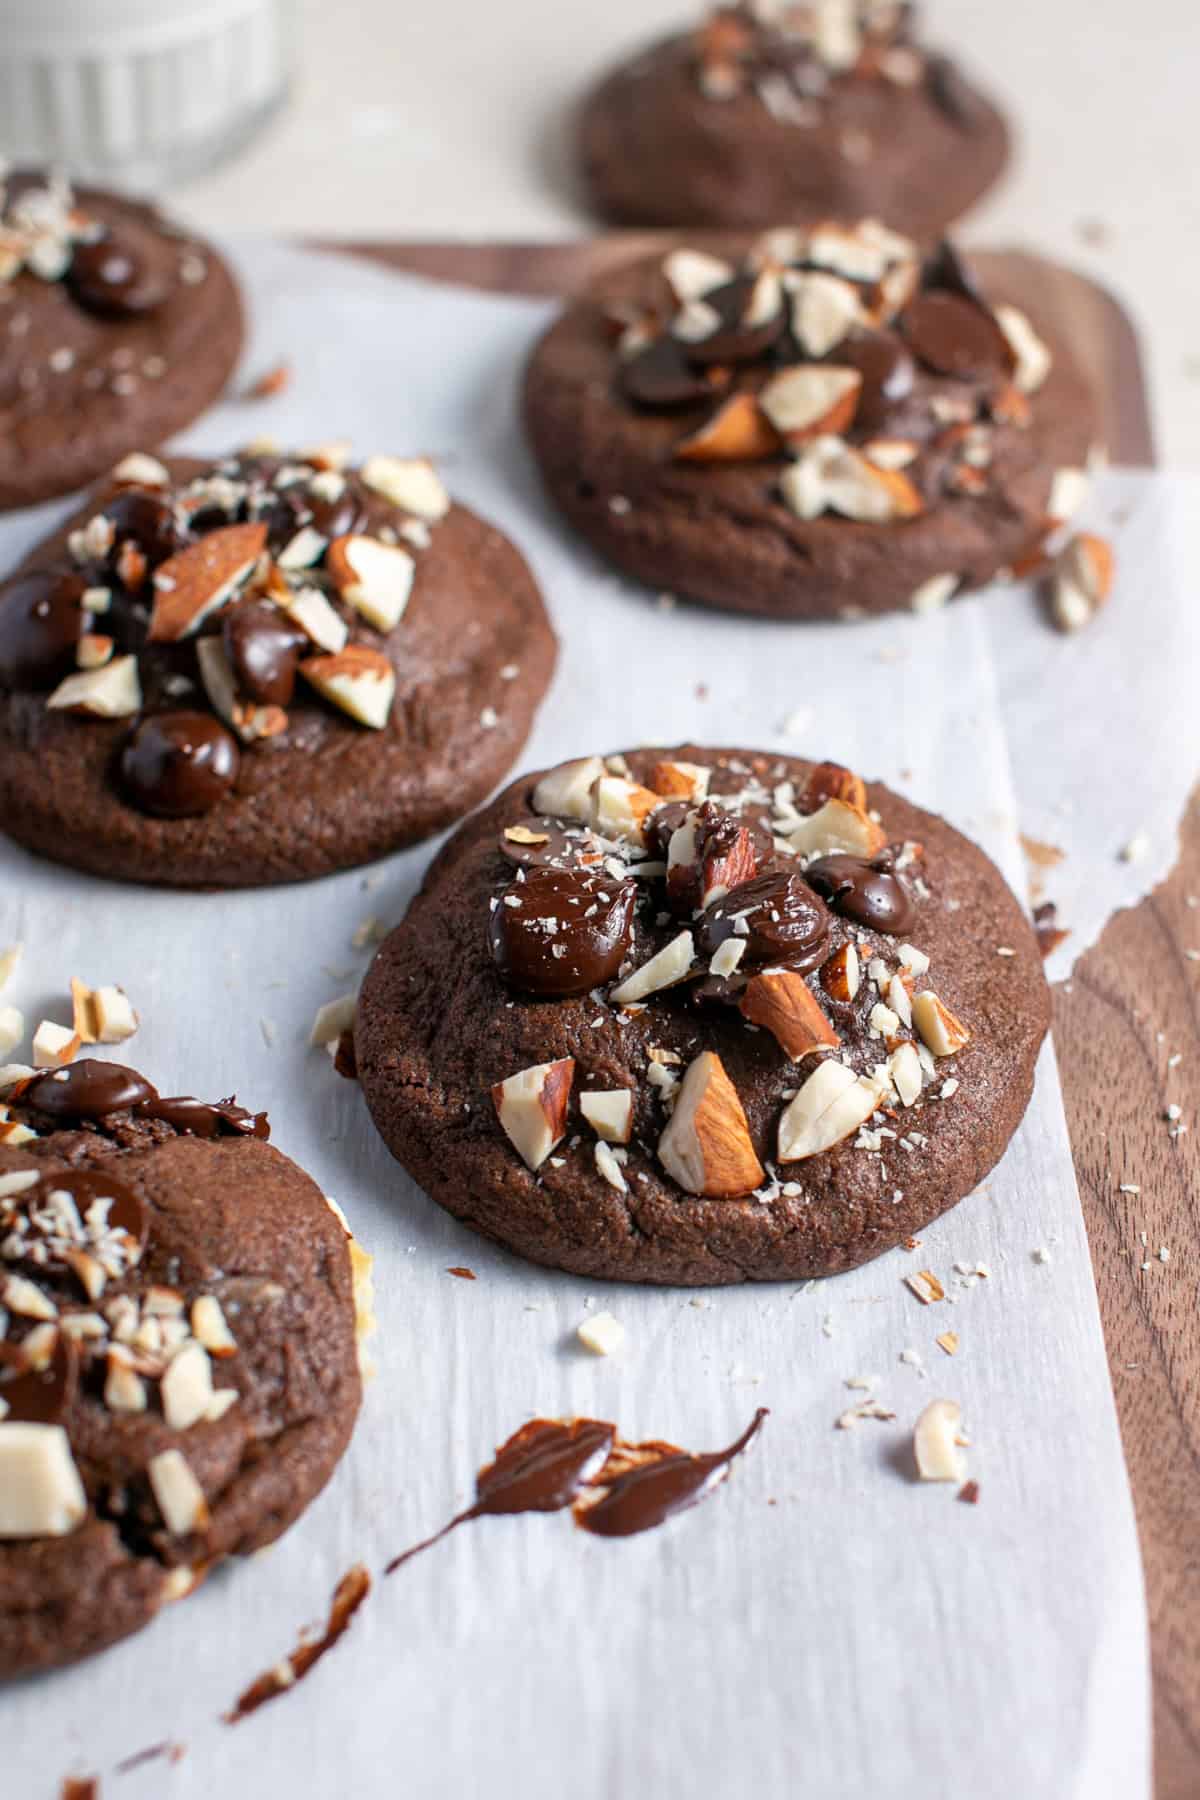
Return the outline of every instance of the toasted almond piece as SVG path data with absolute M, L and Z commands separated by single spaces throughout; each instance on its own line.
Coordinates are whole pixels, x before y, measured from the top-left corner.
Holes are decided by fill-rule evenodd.
M 857 949 L 853 943 L 847 941 L 832 955 L 821 968 L 820 977 L 822 985 L 833 1000 L 844 1002 L 852 1001 L 856 996 L 861 982 L 860 961 Z
M 145 453 L 133 452 L 126 456 L 112 469 L 111 476 L 114 481 L 121 484 L 143 487 L 166 487 L 170 485 L 170 474 L 161 461 Z
M 73 711 L 103 718 L 131 717 L 141 709 L 142 699 L 137 660 L 132 654 L 113 659 L 98 668 L 84 670 L 66 677 L 45 701 L 48 709 Z
M 212 1374 L 210 1358 L 202 1344 L 193 1340 L 184 1345 L 173 1357 L 162 1378 L 160 1389 L 165 1421 L 170 1430 L 185 1431 L 204 1418 L 212 1398 Z
M 276 568 L 292 573 L 313 567 L 320 559 L 326 550 L 328 542 L 327 538 L 311 526 L 304 526 L 294 534 L 275 557 Z
M 960 1339 L 956 1331 L 949 1330 L 938 1335 L 935 1340 L 945 1353 L 952 1356 L 958 1353 Z
M 881 468 L 836 437 L 814 439 L 780 478 L 780 491 L 785 502 L 800 518 L 811 519 L 831 510 L 856 521 L 887 523 L 917 516 L 925 509 L 918 490 L 901 470 Z
M 1072 537 L 1055 559 L 1050 586 L 1050 609 L 1053 622 L 1060 630 L 1068 632 L 1080 629 L 1090 621 L 1106 602 L 1111 592 L 1115 569 L 1114 555 L 1109 543 L 1095 534 L 1081 533 Z
M 540 814 L 583 821 L 590 819 L 592 812 L 592 789 L 605 774 L 604 761 L 597 755 L 561 764 L 543 775 L 534 789 L 532 800 L 534 810 Z
M 735 274 L 731 264 L 710 254 L 682 247 L 669 253 L 663 261 L 662 270 L 677 304 L 682 306 L 729 282 Z
M 81 1047 L 81 1040 L 76 1032 L 48 1020 L 42 1020 L 35 1033 L 32 1046 L 34 1068 L 41 1069 L 61 1067 L 71 1062 Z
M 193 1303 L 190 1316 L 193 1336 L 211 1356 L 226 1358 L 236 1354 L 237 1343 L 229 1327 L 219 1300 L 214 1295 L 200 1295 Z
M 133 1355 L 125 1345 L 111 1344 L 106 1351 L 106 1377 L 103 1395 L 105 1404 L 110 1411 L 117 1413 L 141 1413 L 147 1411 L 148 1399 L 145 1383 L 135 1368 Z
M 905 1041 L 892 1053 L 888 1061 L 889 1074 L 901 1102 L 907 1109 L 921 1097 L 923 1077 L 918 1053 L 914 1045 Z
M 962 1482 L 966 1474 L 966 1462 L 958 1441 L 961 1422 L 961 1410 L 957 1402 L 946 1400 L 933 1400 L 920 1414 L 914 1427 L 913 1446 L 918 1474 L 922 1480 Z
M 953 572 L 931 577 L 919 586 L 910 596 L 909 607 L 915 614 L 927 616 L 943 609 L 960 585 L 960 577 Z
M 352 993 L 341 996 L 321 1006 L 316 1014 L 309 1038 L 310 1046 L 326 1047 L 337 1042 L 343 1032 L 353 1028 L 356 1013 L 357 995 Z
M 637 783 L 619 775 L 602 774 L 595 782 L 592 793 L 591 825 L 604 837 L 625 839 L 640 846 L 645 847 L 644 821 L 661 803 L 661 797 Z
M 403 459 L 390 456 L 376 455 L 368 459 L 361 469 L 361 477 L 365 484 L 403 510 L 431 523 L 442 519 L 451 508 L 450 496 L 431 462 L 425 458 Z
M 891 257 L 886 245 L 863 234 L 860 228 L 847 228 L 832 222 L 818 224 L 810 233 L 805 252 L 807 263 L 831 271 L 851 281 L 878 282 L 886 272 Z
M 682 798 L 698 804 L 707 797 L 711 774 L 710 768 L 688 762 L 660 761 L 654 767 L 649 779 L 649 786 L 656 795 L 671 798 Z
M 299 664 L 299 671 L 321 695 L 358 722 L 376 730 L 383 730 L 389 721 L 396 682 L 394 666 L 383 653 L 358 644 L 348 644 L 340 653 L 307 658 Z
M 909 257 L 887 270 L 875 286 L 869 311 L 870 320 L 877 326 L 887 326 L 905 309 L 916 293 L 920 282 L 920 264 L 917 258 Z
M 841 1039 L 824 1015 L 819 1003 L 800 974 L 792 970 L 762 971 L 751 977 L 739 1003 L 739 1010 L 746 1019 L 769 1030 L 791 1062 L 798 1062 L 811 1053 L 840 1049 Z
M 633 1112 L 633 1095 L 628 1089 L 620 1088 L 611 1090 L 583 1090 L 579 1095 L 580 1112 L 600 1138 L 610 1143 L 627 1144 L 632 1134 Z
M 283 611 L 310 639 L 320 650 L 332 655 L 340 654 L 347 644 L 348 629 L 327 598 L 319 589 L 309 586 L 293 589 L 284 583 L 272 587 L 271 596 Z
M 912 1015 L 914 1025 L 924 1043 L 935 1057 L 952 1056 L 970 1042 L 970 1033 L 931 989 L 914 995 L 912 1002 Z
M 796 446 L 817 438 L 841 435 L 853 421 L 863 383 L 861 371 L 828 364 L 813 364 L 788 367 L 769 380 L 759 394 L 758 403 L 770 424 L 790 446 Z
M 58 1308 L 50 1297 L 34 1282 L 26 1277 L 11 1275 L 6 1278 L 0 1286 L 0 1302 L 19 1317 L 41 1320 L 53 1320 L 58 1318 Z
M 1091 478 L 1087 471 L 1080 468 L 1064 467 L 1055 472 L 1046 506 L 1046 516 L 1057 524 L 1066 523 L 1080 510 L 1087 500 L 1091 486 Z
M 752 836 L 746 828 L 739 828 L 726 846 L 711 843 L 702 851 L 697 850 L 697 829 L 695 815 L 690 815 L 672 834 L 668 844 L 666 882 L 669 901 L 674 911 L 700 910 L 722 897 L 732 888 L 752 878 L 757 869 L 757 857 Z
M 625 1340 L 625 1329 L 611 1313 L 603 1312 L 588 1316 L 577 1328 L 577 1337 L 584 1346 L 595 1354 L 605 1356 L 620 1350 Z
M 74 1029 L 82 1044 L 108 1043 L 121 1043 L 136 1033 L 139 1021 L 123 989 L 116 986 L 104 986 L 93 991 L 75 977 L 71 979 Z
M 809 1076 L 782 1114 L 778 1130 L 778 1160 L 785 1163 L 803 1160 L 833 1147 L 864 1125 L 883 1100 L 885 1090 L 880 1079 L 858 1076 L 841 1062 L 825 1058 Z
M 694 431 L 677 442 L 672 452 L 674 460 L 700 463 L 729 461 L 740 462 L 762 460 L 778 455 L 784 441 L 752 393 L 739 392 L 724 400 L 714 414 Z
M 575 1069 L 574 1059 L 569 1057 L 523 1069 L 492 1087 L 492 1099 L 500 1125 L 529 1170 L 536 1171 L 565 1136 L 569 1104 Z
M 115 640 L 109 636 L 93 633 L 84 633 L 78 640 L 76 647 L 76 665 L 81 670 L 95 670 L 103 667 L 112 659 L 115 648 Z
M 147 1475 L 162 1518 L 170 1534 L 177 1537 L 201 1530 L 208 1524 L 209 1511 L 202 1488 L 186 1459 L 178 1449 L 168 1449 L 151 1458 L 147 1465 Z
M 806 780 L 801 804 L 802 810 L 812 813 L 830 799 L 836 799 L 865 812 L 867 805 L 866 787 L 861 777 L 844 766 L 830 761 L 826 761 L 814 766 Z
M 611 998 L 618 1005 L 627 1006 L 642 1000 L 653 993 L 677 984 L 688 976 L 695 959 L 694 939 L 691 930 L 684 930 L 612 990 Z
M 25 1036 L 25 1015 L 15 1006 L 0 1007 L 0 1057 L 8 1057 Z
M 804 353 L 815 358 L 823 358 L 843 342 L 851 327 L 863 317 L 858 289 L 851 283 L 824 271 L 790 272 L 785 282 L 792 295 L 792 331 Z
M 877 438 L 862 444 L 863 455 L 878 468 L 890 471 L 902 470 L 911 464 L 919 453 L 919 446 L 912 440 Z
M 64 1537 L 74 1531 L 87 1516 L 87 1499 L 65 1430 L 61 1425 L 19 1421 L 0 1423 L 0 1540 Z
M 382 632 L 391 631 L 400 621 L 408 604 L 415 575 L 415 562 L 409 551 L 368 536 L 347 534 L 333 540 L 328 549 L 326 565 L 342 599 L 357 610 L 373 627 Z
M 721 314 L 704 299 L 693 299 L 685 302 L 672 319 L 669 327 L 671 335 L 686 344 L 700 344 L 720 330 L 722 325 Z
M 625 1152 L 616 1150 L 607 1142 L 599 1138 L 594 1146 L 594 1160 L 598 1172 L 607 1183 L 616 1190 L 622 1193 L 628 1193 L 628 1185 L 623 1171 L 622 1164 L 625 1158 Z
M 161 564 L 154 575 L 155 598 L 147 640 L 153 643 L 175 642 L 194 634 L 209 615 L 223 606 L 253 570 L 267 542 L 267 526 L 262 522 L 229 525 L 208 533 Z
M 941 1302 L 945 1297 L 944 1287 L 936 1275 L 930 1270 L 922 1270 L 904 1277 L 905 1283 L 913 1294 L 925 1305 Z
M 809 857 L 822 856 L 836 852 L 844 852 L 869 858 L 877 855 L 886 843 L 886 834 L 864 809 L 838 798 L 831 798 L 816 812 L 802 819 L 785 840 L 794 854 Z
M 1053 356 L 1046 345 L 1038 336 L 1027 316 L 1015 306 L 1002 304 L 993 308 L 994 317 L 1016 359 L 1016 366 L 1013 379 L 1016 387 L 1023 394 L 1034 393 L 1045 383 L 1053 364 Z
M 658 1157 L 664 1168 L 686 1192 L 717 1198 L 748 1194 L 762 1182 L 765 1174 L 753 1147 L 742 1103 L 717 1054 L 705 1051 L 689 1065 L 678 1094 L 672 1117 L 658 1144 Z

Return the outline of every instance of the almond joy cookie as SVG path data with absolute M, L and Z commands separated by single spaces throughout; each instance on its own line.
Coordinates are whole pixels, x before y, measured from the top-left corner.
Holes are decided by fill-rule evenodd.
M 1017 308 L 985 294 L 969 265 L 946 243 L 924 260 L 912 240 L 870 221 L 774 231 L 728 258 L 683 248 L 608 276 L 592 295 L 573 303 L 539 343 L 526 374 L 526 422 L 550 495 L 580 532 L 622 568 L 646 584 L 727 608 L 785 618 L 855 617 L 908 608 L 925 612 L 1022 564 L 1082 500 L 1093 432 L 1092 399 L 1074 362 Z
M 290 456 L 258 447 L 215 463 L 130 455 L 59 534 L 37 548 L 0 591 L 0 807 L 5 831 L 30 849 L 98 875 L 184 886 L 242 887 L 318 876 L 380 856 L 444 828 L 481 800 L 513 763 L 552 673 L 556 644 L 531 572 L 505 536 L 450 498 L 429 462 L 375 455 L 355 470 L 343 445 Z
M 1050 1006 L 1037 943 L 1023 912 L 988 857 L 945 822 L 837 765 L 690 746 L 575 761 L 516 783 L 459 831 L 435 861 L 403 924 L 384 942 L 360 992 L 355 1034 L 358 1074 L 377 1129 L 410 1174 L 450 1213 L 530 1259 L 589 1276 L 686 1285 L 823 1276 L 851 1268 L 904 1241 L 972 1190 L 1000 1158 L 1027 1105 Z
M 925 47 L 916 36 L 917 7 L 894 0 L 750 0 L 708 9 L 696 28 L 669 37 L 611 73 L 590 95 L 580 118 L 579 144 L 585 182 L 596 211 L 614 223 L 633 225 L 740 227 L 879 212 L 913 234 L 933 237 L 970 206 L 994 181 L 1008 158 L 1009 134 L 1003 118 L 948 57 Z
M 243 333 L 242 307 L 232 274 L 210 245 L 186 235 L 151 206 L 92 189 L 73 190 L 63 179 L 31 171 L 0 172 L 0 402 L 5 426 L 0 442 L 0 510 L 24 506 L 85 485 L 139 444 L 157 444 L 196 418 L 223 390 L 239 357 Z
M 266 1142 L 268 1122 L 233 1103 L 162 1097 L 142 1075 L 120 1064 L 88 1059 L 42 1073 L 10 1066 L 0 1072 L 0 1678 L 78 1661 L 144 1626 L 164 1604 L 190 1594 L 218 1560 L 258 1549 L 280 1537 L 324 1487 L 348 1444 L 361 1399 L 358 1338 L 369 1326 L 369 1260 L 309 1177 Z

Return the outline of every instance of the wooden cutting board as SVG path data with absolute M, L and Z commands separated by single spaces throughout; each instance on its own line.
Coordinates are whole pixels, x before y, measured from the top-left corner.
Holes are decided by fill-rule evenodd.
M 1156 1800 L 1196 1800 L 1200 1792 L 1200 1310 L 1200 1126 L 1172 1142 L 1163 1121 L 1169 1098 L 1198 1092 L 1194 1076 L 1167 1084 L 1167 1054 L 1182 1053 L 1182 1071 L 1200 1071 L 1200 963 L 1184 953 L 1200 948 L 1200 796 L 1197 792 L 1182 828 L 1182 853 L 1174 874 L 1139 907 L 1113 917 L 1100 940 L 1055 991 L 1055 1040 L 1110 1363 L 1141 1535 L 1151 1625 L 1155 1719 Z M 1111 460 L 1127 466 L 1149 466 L 1155 461 L 1145 380 L 1135 328 L 1111 295 L 1070 270 L 1019 251 L 972 255 L 989 285 L 1014 300 L 1068 342 L 1093 379 Z M 620 233 L 570 243 L 410 243 L 339 245 L 398 269 L 499 292 L 562 298 L 629 257 L 670 247 L 670 234 Z M 1136 1170 L 1140 1195 L 1118 1192 L 1127 1170 Z M 1157 1259 L 1161 1245 L 1169 1246 L 1169 1264 Z

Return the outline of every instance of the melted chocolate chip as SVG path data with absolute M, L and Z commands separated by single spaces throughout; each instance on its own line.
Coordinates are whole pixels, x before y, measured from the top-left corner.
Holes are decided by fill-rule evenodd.
M 128 740 L 120 756 L 121 783 L 134 804 L 145 813 L 164 818 L 184 818 L 209 812 L 234 787 L 240 764 L 240 754 L 234 736 L 209 714 L 182 711 L 154 715 L 141 721 Z
M 964 129 L 968 128 L 981 116 L 982 106 L 979 98 L 960 73 L 951 58 L 938 55 L 927 55 L 925 73 L 927 89 L 934 102 L 952 123 Z
M 140 1116 L 155 1119 L 166 1123 L 179 1133 L 209 1139 L 224 1136 L 243 1136 L 266 1140 L 270 1136 L 267 1113 L 253 1114 L 233 1101 L 205 1102 L 189 1096 L 163 1097 L 155 1095 L 153 1099 L 140 1102 L 132 1109 Z
M 714 391 L 713 383 L 689 361 L 682 344 L 670 336 L 662 336 L 623 360 L 618 369 L 618 385 L 626 398 L 638 405 L 653 409 L 675 409 L 711 399 Z
M 922 362 L 937 373 L 960 379 L 1007 377 L 1012 370 L 1012 354 L 1002 331 L 989 312 L 956 293 L 935 290 L 919 294 L 904 311 L 900 323 L 907 341 Z
M 943 239 L 924 264 L 922 275 L 923 290 L 939 290 L 955 294 L 987 310 L 987 304 L 973 269 L 962 254 L 949 239 Z
M 579 869 L 533 867 L 524 878 L 507 887 L 491 915 L 488 928 L 491 953 L 505 981 L 514 988 L 546 997 L 563 997 L 585 993 L 615 976 L 631 945 L 637 894 L 635 884 Z
M 82 598 L 87 584 L 82 577 L 71 571 L 50 569 L 16 577 L 0 587 L 0 687 L 50 688 L 74 669 L 77 642 L 83 628 Z
M 752 275 L 740 275 L 703 295 L 703 305 L 712 309 L 721 321 L 712 333 L 698 342 L 685 344 L 685 352 L 692 361 L 705 364 L 723 364 L 753 361 L 765 355 L 783 331 L 787 319 L 782 302 L 769 317 L 759 323 L 747 323 L 746 314 L 752 300 L 757 278 Z
M 107 559 L 107 566 L 115 570 L 119 566 L 121 547 L 130 542 L 142 552 L 151 568 L 168 559 L 186 544 L 190 535 L 177 516 L 175 508 L 165 494 L 157 490 L 132 487 L 120 490 L 107 501 L 101 510 L 114 529 L 113 545 Z
M 903 342 L 891 331 L 880 331 L 860 334 L 842 345 L 835 354 L 838 363 L 857 369 L 864 378 L 855 415 L 856 424 L 870 431 L 885 425 L 891 408 L 908 398 L 914 387 L 916 364 Z
M 290 485 L 273 496 L 270 510 L 266 515 L 271 547 L 281 547 L 305 525 L 329 540 L 345 534 L 363 531 L 370 521 L 366 494 L 355 476 L 347 475 L 339 493 L 332 498 L 313 492 L 308 483 L 301 481 Z
M 261 704 L 287 707 L 292 700 L 300 657 L 307 640 L 280 609 L 267 601 L 246 599 L 226 608 L 222 620 L 222 639 L 239 690 Z
M 746 944 L 741 967 L 770 964 L 806 972 L 823 964 L 830 950 L 830 918 L 826 907 L 800 875 L 779 870 L 765 873 L 732 889 L 728 894 L 705 909 L 697 925 L 699 947 L 710 958 L 725 940 L 735 936 Z
M 141 317 L 154 312 L 164 304 L 174 285 L 174 272 L 169 255 L 156 244 L 151 234 L 129 225 L 118 231 L 107 231 L 102 237 L 76 244 L 65 281 L 74 299 L 88 311 L 107 317 Z
M 628 1466 L 618 1473 L 601 1477 L 602 1496 L 592 1504 L 578 1507 L 575 1520 L 584 1530 L 611 1537 L 634 1535 L 659 1526 L 669 1518 L 702 1500 L 724 1477 L 735 1457 L 744 1450 L 760 1429 L 769 1409 L 759 1408 L 750 1426 L 735 1442 L 720 1452 L 696 1455 L 659 1443 L 635 1446 L 628 1454 Z
M 78 1386 L 79 1357 L 76 1346 L 65 1332 L 59 1331 L 48 1363 L 43 1369 L 29 1367 L 19 1344 L 0 1343 L 0 1399 L 8 1409 L 2 1414 L 5 1421 L 15 1423 L 57 1424 L 63 1420 L 75 1398 Z
M 905 885 L 894 869 L 891 855 L 885 853 L 871 861 L 847 854 L 836 854 L 821 858 L 808 865 L 803 877 L 827 902 L 834 911 L 858 924 L 889 935 L 902 934 L 911 928 L 915 918 L 915 910 Z
M 44 1115 L 57 1123 L 98 1119 L 144 1101 L 157 1099 L 156 1089 L 135 1070 L 118 1063 L 83 1057 L 61 1070 L 48 1071 L 35 1077 L 14 1096 L 17 1105 Z

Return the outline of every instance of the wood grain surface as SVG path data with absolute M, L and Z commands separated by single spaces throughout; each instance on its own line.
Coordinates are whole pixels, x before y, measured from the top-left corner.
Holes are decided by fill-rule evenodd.
M 1114 1387 L 1139 1522 L 1152 1637 L 1156 1800 L 1196 1800 L 1200 1793 L 1200 1264 L 1200 1127 L 1172 1136 L 1167 1107 L 1180 1104 L 1183 1124 L 1192 1124 L 1200 1065 L 1200 799 L 1198 794 L 1181 826 L 1181 855 L 1173 875 L 1140 906 L 1114 916 L 1100 940 L 1055 991 L 1055 1039 Z M 1153 440 L 1136 331 L 1116 300 L 1079 274 L 1021 252 L 972 253 L 984 277 L 1066 338 L 1095 382 L 1111 459 L 1130 467 L 1154 463 Z M 678 241 L 667 234 L 615 234 L 601 239 L 538 245 L 441 243 L 340 245 L 397 268 L 497 291 L 556 297 L 574 292 L 617 263 Z

